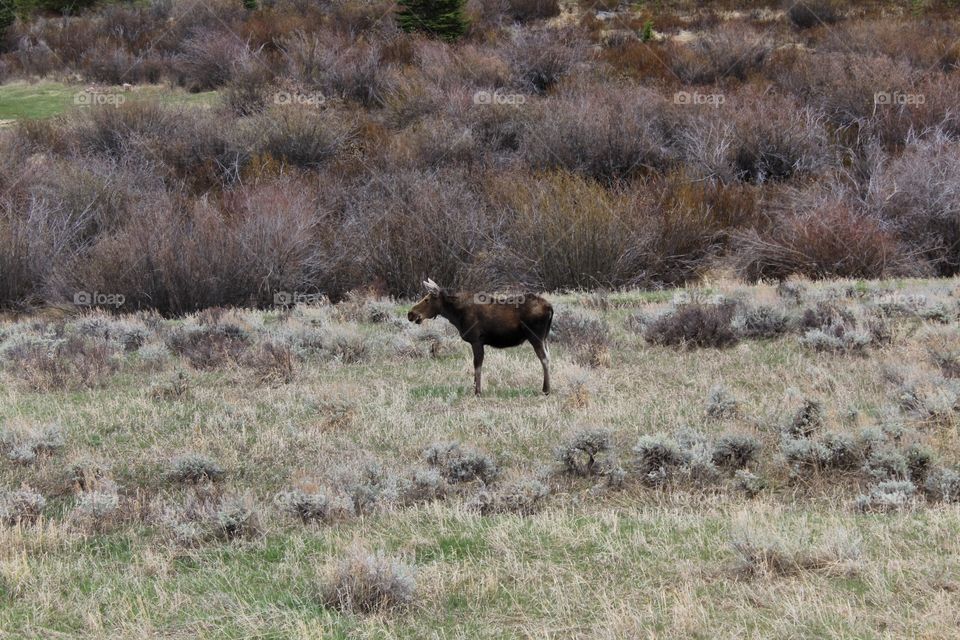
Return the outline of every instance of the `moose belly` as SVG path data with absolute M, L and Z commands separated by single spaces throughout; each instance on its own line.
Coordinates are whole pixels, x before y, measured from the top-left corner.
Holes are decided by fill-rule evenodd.
M 505 348 L 517 346 L 521 344 L 527 339 L 525 335 L 521 334 L 511 334 L 507 335 L 501 334 L 493 335 L 488 334 L 484 335 L 484 344 L 495 348 Z

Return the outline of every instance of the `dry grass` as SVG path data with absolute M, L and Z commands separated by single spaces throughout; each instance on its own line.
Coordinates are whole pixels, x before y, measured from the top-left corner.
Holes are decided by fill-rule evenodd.
M 441 350 L 397 351 L 397 341 L 450 340 L 439 324 L 413 328 L 394 320 L 406 307 L 382 299 L 264 311 L 231 310 L 174 320 L 92 317 L 61 320 L 64 333 L 82 330 L 117 344 L 117 369 L 93 388 L 36 390 L 12 370 L 2 372 L 0 487 L 6 525 L 0 525 L 0 628 L 21 637 L 52 629 L 71 637 L 149 638 L 181 634 L 229 637 L 333 635 L 403 637 L 432 633 L 486 637 L 562 634 L 584 637 L 642 636 L 655 625 L 664 637 L 768 635 L 950 635 L 958 596 L 952 575 L 960 568 L 956 499 L 960 392 L 930 355 L 955 349 L 958 281 L 791 283 L 792 299 L 772 288 L 716 282 L 711 290 L 688 290 L 678 301 L 717 295 L 784 315 L 786 331 L 743 335 L 731 348 L 688 350 L 647 344 L 625 321 L 637 312 L 652 319 L 670 311 L 673 291 L 554 296 L 556 306 L 604 323 L 611 349 L 609 366 L 592 369 L 578 363 L 577 340 L 591 336 L 571 329 L 551 345 L 555 394 L 537 396 L 540 366 L 526 348 L 488 353 L 486 396 L 473 398 L 468 348 L 455 341 Z M 898 300 L 916 295 L 953 311 L 947 322 L 904 312 L 891 317 L 892 340 L 856 354 L 809 351 L 799 342 L 805 308 L 818 326 L 844 311 L 859 322 Z M 260 370 L 232 357 L 214 361 L 172 353 L 144 368 L 142 360 L 185 327 L 225 327 L 246 337 L 250 354 L 265 344 L 286 345 L 300 359 L 296 377 L 264 384 Z M 781 455 L 782 428 L 800 420 L 794 436 L 825 456 L 796 476 Z M 667 473 L 636 467 L 638 443 L 670 442 L 679 453 Z M 328 345 L 345 332 L 361 335 L 366 352 L 360 360 L 332 356 Z M 50 330 L 45 320 L 0 323 L 3 343 Z M 408 568 L 392 569 L 387 558 L 401 558 L 416 574 L 416 595 L 408 589 Z M 134 326 L 146 332 L 138 348 L 119 348 Z M 10 453 L 35 441 L 35 454 L 25 461 Z M 340 563 L 356 547 L 371 550 L 351 563 Z M 900 497 L 907 476 L 916 489 L 907 501 Z M 48 438 L 44 426 L 56 423 L 60 431 Z

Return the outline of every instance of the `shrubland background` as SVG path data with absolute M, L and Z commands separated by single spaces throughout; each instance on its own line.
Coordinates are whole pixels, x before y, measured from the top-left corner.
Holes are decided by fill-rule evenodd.
M 468 33 L 454 43 L 398 30 L 392 2 L 346 0 L 156 1 L 139 3 L 71 3 L 65 16 L 63 3 L 20 4 L 0 43 L 0 89 L 23 91 L 25 82 L 60 82 L 87 104 L 46 119 L 21 118 L 0 131 L 0 306 L 17 307 L 72 300 L 79 290 L 123 295 L 127 310 L 145 307 L 176 314 L 218 305 L 271 304 L 277 291 L 320 292 L 335 299 L 360 286 L 403 297 L 415 293 L 424 275 L 453 287 L 525 287 L 539 289 L 658 287 L 693 282 L 718 264 L 748 278 L 952 275 L 960 268 L 958 20 L 951 2 L 561 3 L 545 0 L 470 0 Z M 187 91 L 207 96 L 201 100 L 164 99 L 161 94 Z

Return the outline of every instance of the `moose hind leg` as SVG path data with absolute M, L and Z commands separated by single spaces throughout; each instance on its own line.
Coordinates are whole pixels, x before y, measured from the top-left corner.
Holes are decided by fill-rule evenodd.
M 472 344 L 474 363 L 474 389 L 476 397 L 481 395 L 481 373 L 484 356 L 484 344 Z
M 543 385 L 542 390 L 544 394 L 550 394 L 549 352 L 548 348 L 545 342 L 537 340 L 531 343 L 542 365 L 543 371 Z

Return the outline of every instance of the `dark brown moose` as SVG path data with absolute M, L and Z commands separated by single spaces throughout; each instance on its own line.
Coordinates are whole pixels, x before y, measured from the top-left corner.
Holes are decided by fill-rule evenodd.
M 484 347 L 504 348 L 517 346 L 526 341 L 532 345 L 542 365 L 543 371 L 543 394 L 550 394 L 549 353 L 546 342 L 553 318 L 553 308 L 546 300 L 534 294 L 494 294 L 454 292 L 439 287 L 431 278 L 423 283 L 428 293 L 425 297 L 414 305 L 407 316 L 409 321 L 419 324 L 424 320 L 441 316 L 451 322 L 458 331 L 462 339 L 472 346 L 474 361 L 474 388 L 476 396 L 481 394 L 481 370 L 484 357 Z

